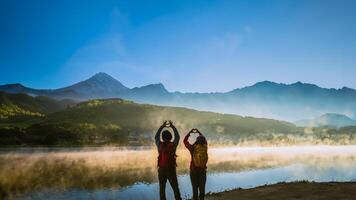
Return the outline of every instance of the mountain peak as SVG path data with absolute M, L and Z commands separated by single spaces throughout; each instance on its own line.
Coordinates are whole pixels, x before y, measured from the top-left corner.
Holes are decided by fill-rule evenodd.
M 165 86 L 161 83 L 157 83 L 153 84 L 149 84 L 149 86 L 158 88 L 163 89 L 165 89 Z
M 97 73 L 88 79 L 84 81 L 80 82 L 81 83 L 93 84 L 94 86 L 96 85 L 100 85 L 105 87 L 106 86 L 114 86 L 123 89 L 128 89 L 123 84 L 108 74 L 103 72 L 98 72 L 100 73 Z
M 167 89 L 165 87 L 162 83 L 157 83 L 155 84 L 150 84 L 145 86 L 139 87 L 134 88 L 134 90 L 138 90 L 143 91 L 159 93 L 161 92 L 166 93 L 168 93 Z
M 228 93 L 232 93 L 244 91 L 248 90 L 249 91 L 254 90 L 258 90 L 268 88 L 274 88 L 276 86 L 281 85 L 277 83 L 270 81 L 266 80 L 264 81 L 258 82 L 250 86 L 248 86 L 240 88 L 233 89 L 233 90 Z
M 142 87 L 153 88 L 162 90 L 166 90 L 165 86 L 161 83 L 157 83 L 153 84 L 151 84 L 141 87 L 144 88 Z
M 300 81 L 298 81 L 296 82 L 290 85 L 303 85 L 305 84 Z
M 271 81 L 266 80 L 264 81 L 258 82 L 253 85 L 253 86 L 257 86 L 270 85 L 277 85 L 279 84 Z
M 347 87 L 343 86 L 345 87 L 343 87 L 339 90 L 345 93 L 350 93 L 355 92 L 355 89 Z
M 122 91 L 128 90 L 128 88 L 111 76 L 103 72 L 99 72 L 94 75 L 88 79 L 65 88 L 59 89 L 61 91 L 72 91 L 78 94 L 87 95 L 85 96 L 92 97 L 99 97 L 106 96 L 110 97 L 114 96 Z
M 304 83 L 300 81 L 297 81 L 297 82 L 290 84 L 290 86 L 303 87 L 316 88 L 320 88 L 320 87 L 314 84 L 308 83 Z
M 116 79 L 106 73 L 102 72 L 99 72 L 97 73 L 88 79 L 89 81 L 90 79 L 103 80 L 108 79 L 117 81 Z
M 22 88 L 26 87 L 19 83 L 15 83 L 13 84 L 7 84 L 2 86 L 4 86 L 14 88 Z
M 13 83 L 15 84 L 11 84 L 1 85 L 0 87 L 0 91 L 2 91 L 12 93 L 26 93 L 27 90 L 31 90 L 30 89 L 19 83 Z
M 281 84 L 274 82 L 265 80 L 265 81 L 255 83 L 254 85 L 246 87 L 245 88 L 245 89 L 249 88 L 247 89 L 262 89 L 271 88 L 275 88 L 282 85 L 283 84 Z

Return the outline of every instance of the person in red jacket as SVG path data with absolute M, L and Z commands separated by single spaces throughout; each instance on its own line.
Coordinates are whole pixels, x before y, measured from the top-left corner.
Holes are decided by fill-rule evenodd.
M 158 160 L 158 176 L 159 180 L 160 200 L 166 200 L 166 196 L 165 192 L 166 184 L 167 180 L 168 180 L 173 190 L 174 194 L 176 200 L 181 200 L 180 192 L 179 190 L 176 171 L 176 149 L 178 145 L 180 137 L 178 132 L 172 121 L 165 121 L 160 127 L 157 132 L 155 136 L 155 142 L 159 153 Z M 171 127 L 174 133 L 174 139 L 172 143 L 172 135 L 170 131 L 168 130 L 161 131 L 166 127 L 168 128 Z M 161 133 L 162 132 L 162 142 L 160 137 Z
M 193 129 L 185 136 L 184 140 L 184 144 L 188 150 L 189 150 L 191 155 L 190 172 L 190 176 L 192 185 L 193 195 L 193 200 L 198 200 L 198 196 L 199 196 L 199 200 L 204 200 L 205 195 L 206 173 L 208 157 L 207 150 L 207 141 L 206 139 L 201 132 L 197 129 Z M 190 144 L 188 140 L 191 134 L 191 133 L 195 133 L 199 134 L 199 135 L 194 143 L 195 144 Z M 198 193 L 199 190 L 199 195 Z

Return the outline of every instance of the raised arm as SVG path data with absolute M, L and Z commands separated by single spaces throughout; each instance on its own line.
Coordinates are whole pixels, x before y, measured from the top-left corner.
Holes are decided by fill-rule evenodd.
M 193 150 L 193 146 L 190 144 L 188 140 L 190 136 L 191 132 L 187 133 L 183 141 L 184 144 L 187 149 L 191 151 Z
M 173 144 L 176 146 L 178 146 L 180 138 L 180 136 L 176 127 L 172 124 L 171 125 L 172 130 L 173 128 L 174 135 L 174 139 Z
M 199 136 L 203 136 L 206 137 L 197 129 L 196 129 L 199 135 Z M 207 144 L 207 140 L 205 140 L 206 146 Z
M 164 125 L 161 125 L 157 131 L 155 135 L 155 143 L 157 147 L 158 148 L 159 148 L 160 140 L 160 134 L 162 130 L 164 127 Z

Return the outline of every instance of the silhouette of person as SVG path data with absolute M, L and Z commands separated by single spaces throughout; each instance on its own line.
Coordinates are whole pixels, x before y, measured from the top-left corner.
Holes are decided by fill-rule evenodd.
M 184 143 L 185 147 L 189 150 L 191 155 L 190 172 L 190 177 L 192 186 L 193 196 L 192 200 L 198 200 L 198 196 L 199 196 L 199 200 L 204 200 L 205 196 L 206 173 L 208 157 L 207 150 L 207 143 L 206 139 L 201 132 L 197 129 L 192 129 L 185 137 L 184 139 Z M 188 140 L 191 134 L 191 133 L 195 133 L 199 134 L 199 135 L 194 143 L 195 144 L 190 144 Z M 198 193 L 199 190 L 199 195 Z
M 178 145 L 180 137 L 178 132 L 172 121 L 165 121 L 160 127 L 157 132 L 155 136 L 155 142 L 159 153 L 158 160 L 158 174 L 159 182 L 160 200 L 166 200 L 166 196 L 165 192 L 166 184 L 167 180 L 168 180 L 173 190 L 174 194 L 176 200 L 181 200 L 180 192 L 179 190 L 176 171 L 176 149 Z M 172 143 L 172 135 L 170 131 L 168 130 L 161 131 L 166 127 L 171 127 L 174 133 L 174 139 Z M 161 133 L 162 132 L 162 142 L 160 137 Z

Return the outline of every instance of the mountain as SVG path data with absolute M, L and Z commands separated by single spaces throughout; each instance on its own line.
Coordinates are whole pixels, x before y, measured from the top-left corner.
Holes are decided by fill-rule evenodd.
M 64 144 L 93 144 L 100 143 L 111 144 L 109 143 L 126 145 L 133 140 L 148 145 L 152 144 L 153 135 L 165 119 L 173 120 L 179 131 L 182 138 L 191 128 L 198 128 L 208 137 L 210 142 L 217 141 L 227 141 L 231 142 L 246 139 L 252 139 L 260 134 L 293 134 L 297 132 L 297 127 L 293 124 L 288 122 L 269 119 L 246 117 L 235 115 L 214 113 L 184 108 L 158 106 L 146 104 L 138 104 L 131 101 L 119 99 L 101 99 L 82 102 L 63 110 L 49 114 L 39 123 L 34 124 L 22 130 L 15 129 L 11 129 L 12 134 L 8 134 L 8 129 L 4 131 L 0 128 L 0 145 L 21 144 L 53 145 Z
M 14 94 L 2 92 L 0 92 L 0 122 L 9 122 L 22 121 L 34 118 L 40 118 L 50 113 L 65 109 L 66 107 L 71 106 L 75 104 L 72 100 L 63 100 L 57 101 L 44 96 L 39 96 L 33 97 L 22 93 L 18 94 Z
M 0 86 L 0 91 L 15 93 L 25 93 L 34 96 L 38 95 L 51 97 L 57 99 L 72 99 L 78 101 L 84 101 L 89 99 L 104 98 L 121 98 L 131 100 L 140 103 L 146 103 L 158 105 L 186 107 L 201 110 L 234 114 L 278 119 L 292 121 L 303 118 L 314 118 L 326 113 L 335 113 L 348 114 L 352 117 L 356 117 L 356 90 L 351 88 L 344 87 L 340 89 L 332 89 L 322 88 L 317 85 L 299 82 L 291 84 L 285 84 L 268 81 L 259 82 L 251 86 L 235 89 L 229 92 L 223 93 L 192 93 L 170 92 L 161 84 L 153 84 L 141 87 L 128 88 L 112 77 L 106 74 L 101 72 L 86 80 L 64 88 L 40 90 L 26 87 L 20 84 L 12 84 Z
M 126 87 L 118 81 L 106 73 L 100 72 L 86 80 L 67 87 L 56 89 L 34 89 L 26 87 L 20 84 L 9 84 L 0 86 L 0 91 L 11 93 L 25 93 L 29 95 L 35 96 L 39 95 L 46 96 L 58 99 L 64 99 L 83 100 L 97 98 L 108 98 L 117 96 L 121 93 L 130 89 Z
M 199 127 L 206 132 L 210 132 L 215 134 L 217 129 L 222 128 L 220 134 L 237 134 L 264 133 L 268 132 L 285 133 L 289 133 L 295 128 L 294 124 L 288 122 L 270 119 L 247 117 L 243 117 L 238 115 L 224 114 L 203 111 L 199 111 L 187 108 L 159 106 L 146 104 L 139 104 L 131 101 L 120 99 L 98 99 L 79 103 L 75 106 L 49 115 L 47 122 L 52 123 L 60 122 L 67 123 L 91 123 L 95 124 L 112 123 L 124 128 L 133 129 L 141 129 L 145 132 L 153 132 L 161 122 L 167 119 L 173 120 L 178 126 L 187 131 L 192 127 Z
M 300 120 L 295 122 L 295 124 L 299 126 L 310 127 L 318 127 L 325 126 L 341 128 L 340 127 L 352 126 L 356 126 L 356 120 L 350 118 L 344 115 L 340 114 L 331 113 L 327 113 L 311 120 Z
M 121 93 L 122 92 L 129 90 L 130 89 L 126 87 L 121 83 L 106 73 L 101 72 L 96 74 L 90 78 L 86 80 L 67 87 L 59 89 L 52 91 L 55 93 L 75 93 L 81 96 L 79 97 L 81 98 L 106 98 L 113 97 Z
M 207 110 L 217 112 L 229 113 L 242 115 L 278 119 L 292 121 L 302 118 L 313 118 L 321 115 L 325 113 L 348 113 L 351 117 L 356 117 L 356 90 L 350 88 L 332 89 L 322 88 L 316 85 L 312 84 L 298 82 L 291 84 L 281 84 L 268 81 L 263 81 L 248 87 L 235 89 L 226 93 L 173 93 L 167 98 L 164 105 L 170 105 L 194 108 L 201 110 Z

